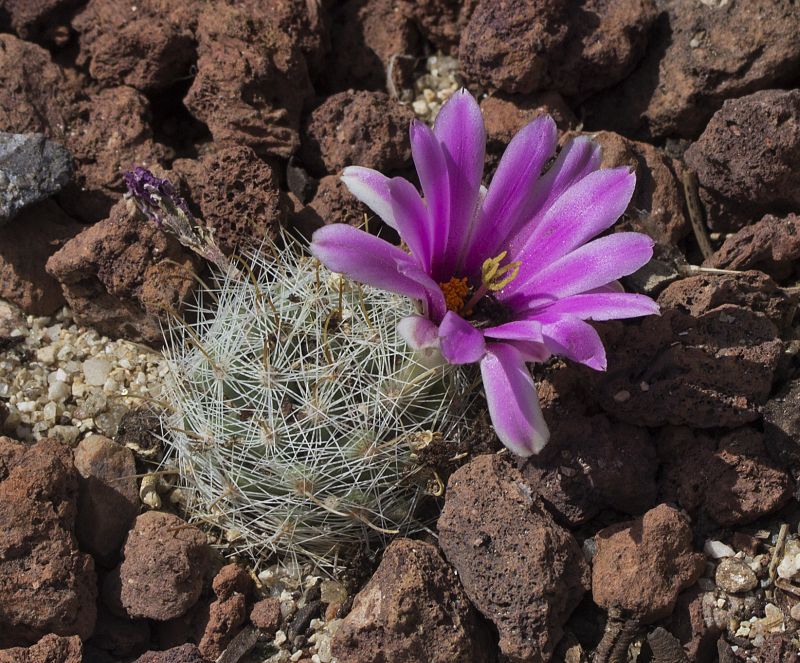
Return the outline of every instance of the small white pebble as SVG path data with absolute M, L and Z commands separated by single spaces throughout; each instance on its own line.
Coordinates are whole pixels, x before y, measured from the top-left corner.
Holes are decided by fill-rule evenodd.
M 112 367 L 110 362 L 105 359 L 99 358 L 92 358 L 83 362 L 83 372 L 87 383 L 92 386 L 103 386 L 107 379 Z
M 302 658 L 304 653 L 302 649 L 293 653 L 290 657 L 290 661 L 294 662 L 298 661 Z
M 34 411 L 36 407 L 36 401 L 21 401 L 16 404 L 16 408 L 19 412 L 26 413 L 30 413 Z
M 279 647 L 287 641 L 287 636 L 283 630 L 278 630 L 275 634 L 274 640 L 273 642 L 275 646 Z
M 735 555 L 735 551 L 728 545 L 718 540 L 706 540 L 704 546 L 704 553 L 713 559 L 719 559 L 727 557 L 731 557 Z
M 614 395 L 614 400 L 619 403 L 625 402 L 630 399 L 631 395 L 629 391 L 625 390 L 621 390 Z

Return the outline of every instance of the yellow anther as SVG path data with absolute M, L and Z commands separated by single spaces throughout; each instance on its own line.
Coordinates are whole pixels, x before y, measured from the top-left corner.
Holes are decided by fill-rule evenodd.
M 467 277 L 459 278 L 453 277 L 448 282 L 439 284 L 444 295 L 447 308 L 453 311 L 458 311 L 463 307 L 466 297 L 469 293 L 469 287 Z
M 521 261 L 517 261 L 511 262 L 501 267 L 500 264 L 507 254 L 507 251 L 503 251 L 498 256 L 485 260 L 482 266 L 482 283 L 485 288 L 492 291 L 499 291 L 511 282 L 517 277 L 521 265 Z

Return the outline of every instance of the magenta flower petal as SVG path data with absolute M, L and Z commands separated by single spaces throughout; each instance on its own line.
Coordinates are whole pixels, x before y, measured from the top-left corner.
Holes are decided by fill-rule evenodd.
M 415 187 L 405 179 L 397 177 L 389 180 L 388 185 L 395 227 L 403 241 L 407 244 L 413 257 L 417 259 L 424 272 L 431 274 L 432 243 L 431 232 L 431 220 L 427 209 Z
M 652 255 L 654 241 L 646 235 L 636 233 L 619 233 L 602 237 L 582 246 L 551 264 L 525 282 L 518 279 L 511 283 L 509 287 L 500 292 L 498 297 L 505 305 L 517 310 L 528 310 L 542 307 L 569 296 L 582 293 L 634 272 L 648 262 Z
M 627 209 L 635 187 L 635 176 L 625 168 L 599 170 L 589 174 L 564 192 L 542 216 L 518 254 L 514 256 L 514 260 L 521 260 L 522 264 L 518 278 L 523 281 L 547 265 L 580 246 L 612 225 Z
M 442 354 L 450 364 L 463 364 L 474 363 L 480 360 L 485 351 L 485 341 L 482 333 L 468 322 L 452 311 L 448 311 L 444 317 L 439 327 L 440 349 Z
M 576 317 L 582 320 L 593 320 L 598 321 L 628 318 L 658 314 L 660 310 L 658 304 L 649 297 L 638 294 L 615 292 L 605 293 L 587 293 L 575 295 L 562 299 L 542 309 L 542 313 L 551 315 L 562 314 Z M 484 331 L 488 335 L 489 329 Z
M 400 335 L 414 350 L 425 349 L 439 344 L 439 328 L 425 316 L 413 315 L 404 318 L 398 323 L 397 330 Z
M 487 328 L 483 330 L 484 336 L 496 339 L 508 340 L 525 341 L 536 343 L 542 343 L 543 341 L 541 322 L 531 319 L 525 320 L 518 320 Z
M 442 146 L 430 128 L 422 122 L 414 120 L 410 128 L 410 139 L 413 158 L 431 220 L 431 235 L 433 255 L 439 261 L 445 251 L 449 228 L 450 206 L 450 185 Z M 434 271 L 440 266 L 435 264 Z
M 355 166 L 350 166 L 345 168 L 340 178 L 352 194 L 371 209 L 389 226 L 396 229 L 388 185 L 389 179 L 379 172 L 372 169 Z
M 554 121 L 548 116 L 542 116 L 531 122 L 516 134 L 505 150 L 488 190 L 482 209 L 481 225 L 476 230 L 475 240 L 471 245 L 465 265 L 465 273 L 476 271 L 485 259 L 497 255 L 501 244 L 520 223 L 526 219 L 531 203 L 531 198 L 537 195 L 535 186 L 545 162 L 553 155 L 557 141 L 557 129 Z
M 542 331 L 544 338 L 544 344 L 551 353 L 560 355 L 598 370 L 605 371 L 607 365 L 604 347 L 596 330 L 589 324 L 575 317 L 569 316 L 551 316 L 551 322 L 542 323 Z
M 434 134 L 441 144 L 448 176 L 450 197 L 449 218 L 446 247 L 443 255 L 441 268 L 444 273 L 454 272 L 461 264 L 472 237 L 476 209 L 484 164 L 486 135 L 482 116 L 478 104 L 469 92 L 463 89 L 451 97 L 442 107 L 435 121 Z
M 502 343 L 494 343 L 489 345 L 480 365 L 490 416 L 496 432 L 501 442 L 515 454 L 522 457 L 527 457 L 540 452 L 549 440 L 549 431 L 542 415 L 534 382 L 520 352 L 512 346 Z
M 441 297 L 441 292 L 434 282 L 426 288 L 419 280 L 402 273 L 399 268 L 403 267 L 415 277 L 420 270 L 413 262 L 410 256 L 397 247 L 379 238 L 345 224 L 333 224 L 319 229 L 313 234 L 310 252 L 329 269 L 371 286 L 424 301 L 433 296 Z

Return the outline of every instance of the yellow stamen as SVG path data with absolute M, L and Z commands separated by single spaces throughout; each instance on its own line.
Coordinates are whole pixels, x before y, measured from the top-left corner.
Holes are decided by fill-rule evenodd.
M 517 261 L 511 262 L 501 267 L 500 264 L 507 254 L 507 251 L 503 251 L 498 256 L 485 260 L 482 266 L 482 285 L 487 289 L 493 291 L 499 291 L 511 282 L 517 277 L 521 265 L 521 261 Z
M 470 289 L 466 277 L 460 278 L 453 277 L 448 282 L 439 284 L 444 295 L 446 304 L 448 310 L 459 311 L 463 306 L 467 295 Z

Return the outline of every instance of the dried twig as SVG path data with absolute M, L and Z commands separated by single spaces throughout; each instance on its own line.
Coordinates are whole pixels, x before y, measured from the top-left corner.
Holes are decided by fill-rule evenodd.
M 777 568 L 783 557 L 784 548 L 788 531 L 788 524 L 784 524 L 781 525 L 768 569 L 769 573 L 769 579 L 774 582 L 777 575 Z
M 712 256 L 714 252 L 705 223 L 704 215 L 698 192 L 698 182 L 696 173 L 690 170 L 685 169 L 682 176 L 682 180 L 687 207 L 689 214 L 689 219 L 696 239 L 702 254 L 706 259 Z

